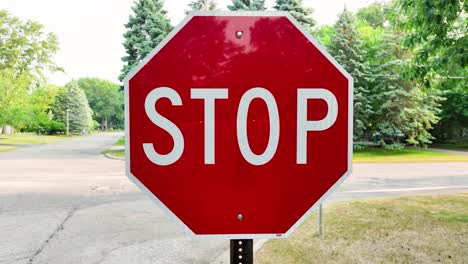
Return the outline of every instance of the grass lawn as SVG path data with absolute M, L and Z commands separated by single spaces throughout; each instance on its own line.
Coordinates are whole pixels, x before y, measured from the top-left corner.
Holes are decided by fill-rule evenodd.
M 125 137 L 123 137 L 119 139 L 114 145 L 115 146 L 125 146 Z
M 256 254 L 254 263 L 261 264 L 280 263 L 284 264 L 321 263 L 468 263 L 468 193 L 463 194 L 424 196 L 419 196 L 390 199 L 378 199 L 338 203 L 324 207 L 323 225 L 324 235 L 321 240 L 317 234 L 317 218 L 315 213 L 287 239 L 279 239 L 269 240 Z
M 354 151 L 353 158 L 353 162 L 447 162 L 464 161 L 468 162 L 468 156 L 464 156 L 452 154 L 433 151 L 421 149 L 405 148 L 406 149 L 398 150 L 372 149 L 358 150 Z
M 20 133 L 18 134 L 10 135 L 0 134 L 0 144 L 24 144 L 28 145 L 33 144 L 44 144 L 51 143 L 67 139 L 72 137 L 74 136 L 58 135 L 39 135 L 27 133 Z
M 125 156 L 125 149 L 121 149 L 123 150 L 107 150 L 102 153 L 104 154 L 108 154 L 112 156 L 120 158 L 124 158 Z M 125 146 L 125 137 L 121 137 L 114 145 L 115 146 Z

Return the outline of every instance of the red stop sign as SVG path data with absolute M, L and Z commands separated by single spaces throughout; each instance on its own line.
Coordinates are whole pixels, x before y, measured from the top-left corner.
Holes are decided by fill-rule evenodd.
M 288 13 L 220 13 L 196 13 L 187 18 L 137 67 L 125 78 L 126 108 L 127 175 L 162 207 L 187 227 L 195 235 L 221 235 L 234 238 L 282 237 L 289 235 L 318 203 L 332 191 L 351 172 L 352 140 L 352 78 Z

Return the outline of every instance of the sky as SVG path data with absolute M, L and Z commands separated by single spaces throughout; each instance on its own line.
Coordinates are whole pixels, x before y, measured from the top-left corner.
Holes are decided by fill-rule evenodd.
M 57 35 L 60 49 L 54 59 L 57 64 L 65 69 L 65 73 L 57 73 L 49 76 L 49 82 L 59 85 L 63 85 L 72 79 L 77 79 L 83 77 L 97 77 L 119 83 L 118 77 L 123 64 L 121 60 L 125 53 L 122 43 L 125 30 L 124 25 L 128 20 L 134 0 L 0 0 L 0 9 L 4 9 L 23 20 L 32 20 L 44 25 L 44 32 L 52 32 Z M 304 0 L 304 5 L 314 9 L 313 17 L 320 25 L 327 24 L 333 24 L 339 12 L 346 6 L 349 10 L 354 11 L 375 1 L 373 0 Z M 165 7 L 173 24 L 177 25 L 184 17 L 184 11 L 191 0 L 165 0 Z M 220 9 L 225 9 L 231 0 L 218 0 Z M 274 4 L 274 0 L 266 0 L 267 7 L 271 8 Z

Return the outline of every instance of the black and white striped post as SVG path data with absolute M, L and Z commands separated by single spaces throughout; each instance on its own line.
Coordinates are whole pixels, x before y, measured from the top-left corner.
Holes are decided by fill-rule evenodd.
M 231 240 L 230 241 L 230 264 L 253 264 L 253 239 L 233 239 Z

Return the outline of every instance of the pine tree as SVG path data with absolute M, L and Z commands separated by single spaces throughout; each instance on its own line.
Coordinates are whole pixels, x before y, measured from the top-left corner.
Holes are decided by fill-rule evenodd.
M 192 0 L 188 5 L 189 9 L 185 11 L 185 14 L 188 14 L 193 11 L 197 11 L 201 10 L 208 11 L 212 11 L 217 9 L 217 2 L 214 0 Z
M 313 9 L 304 7 L 303 4 L 302 0 L 276 0 L 276 4 L 273 8 L 279 11 L 289 11 L 294 18 L 300 23 L 309 31 L 311 31 L 313 26 L 317 23 L 315 21 L 311 16 L 312 12 L 313 14 Z
M 145 58 L 153 48 L 157 46 L 172 29 L 170 22 L 163 7 L 164 0 L 137 0 L 134 7 L 132 7 L 133 13 L 129 18 L 128 24 L 125 24 L 127 31 L 124 35 L 125 40 L 123 45 L 124 45 L 127 55 L 121 59 L 124 63 L 119 80 L 123 80 L 131 69 L 137 65 L 139 61 Z
M 92 128 L 93 122 L 92 117 L 92 111 L 89 105 L 88 101 L 84 92 L 78 85 L 77 81 L 72 81 L 67 84 L 63 90 L 57 95 L 56 100 L 52 108 L 53 119 L 62 123 L 65 124 L 67 123 L 67 110 L 68 112 L 68 116 L 70 132 L 75 133 L 81 133 L 84 129 L 88 131 Z
M 426 146 L 432 142 L 433 137 L 429 131 L 439 120 L 440 106 L 441 99 L 440 92 L 434 89 L 424 89 L 421 83 L 414 80 L 410 80 L 405 76 L 405 72 L 410 66 L 412 53 L 401 46 L 403 36 L 395 31 L 391 31 L 392 27 L 387 27 L 388 32 L 383 39 L 383 44 L 378 51 L 377 56 L 381 60 L 380 65 L 375 67 L 375 75 L 379 77 L 374 86 L 372 92 L 374 95 L 375 117 L 374 119 L 375 127 L 380 134 L 387 135 L 393 135 L 402 134 L 406 136 L 407 143 L 417 146 Z
M 354 79 L 354 135 L 355 139 L 363 139 L 367 128 L 369 124 L 369 118 L 372 112 L 371 100 L 369 96 L 369 84 L 372 80 L 371 77 L 372 75 L 368 65 L 364 59 L 365 52 L 362 48 L 362 43 L 355 25 L 355 19 L 352 13 L 345 9 L 339 16 L 338 21 L 334 24 L 335 34 L 331 40 L 331 49 L 330 51 L 333 56 L 350 74 Z
M 232 0 L 232 5 L 228 6 L 228 9 L 232 11 L 262 11 L 266 10 L 265 4 L 265 0 Z

